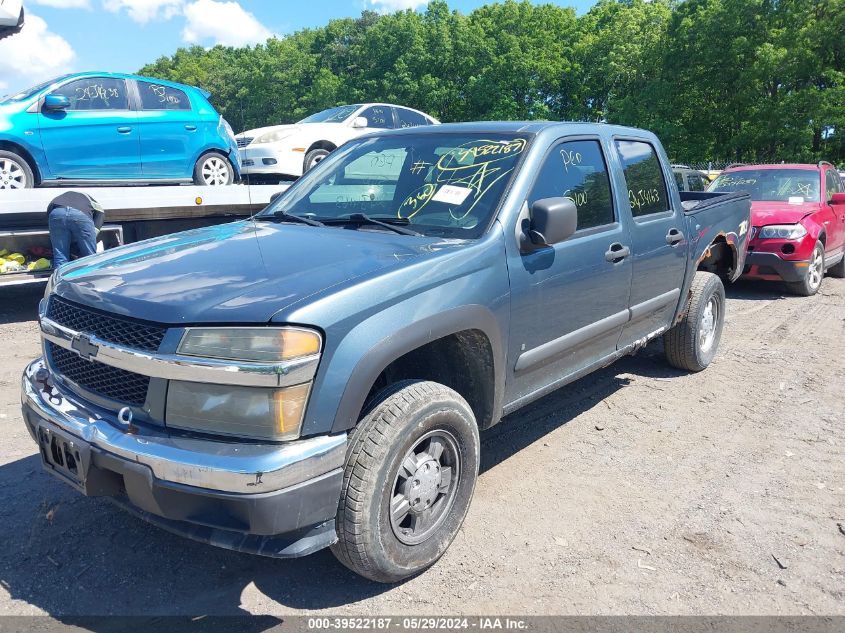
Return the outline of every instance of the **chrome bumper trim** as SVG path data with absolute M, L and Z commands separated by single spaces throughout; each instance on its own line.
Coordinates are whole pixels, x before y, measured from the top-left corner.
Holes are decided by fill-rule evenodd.
M 345 458 L 347 438 L 346 434 L 320 436 L 286 443 L 268 445 L 220 441 L 188 437 L 173 437 L 163 433 L 127 434 L 116 419 L 87 409 L 71 394 L 61 390 L 54 384 L 54 394 L 59 393 L 62 397 L 49 399 L 35 379 L 37 371 L 47 368 L 42 358 L 27 366 L 22 378 L 22 403 L 37 415 L 91 445 L 132 462 L 148 466 L 156 478 L 164 481 L 223 492 L 251 494 L 280 490 L 309 480 L 343 467 Z
M 284 387 L 310 382 L 314 377 L 320 357 L 318 354 L 276 364 L 243 362 L 147 352 L 105 341 L 95 336 L 74 331 L 42 315 L 40 322 L 43 338 L 65 349 L 78 353 L 73 344 L 75 340 L 86 339 L 86 349 L 96 348 L 96 352 L 88 358 L 103 364 L 150 377 L 193 382 L 260 387 Z

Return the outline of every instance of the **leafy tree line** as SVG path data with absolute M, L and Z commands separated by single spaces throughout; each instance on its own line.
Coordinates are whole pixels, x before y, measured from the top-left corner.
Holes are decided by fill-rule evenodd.
M 197 85 L 210 91 L 215 105 L 237 129 L 296 121 L 311 113 L 338 104 L 371 101 L 397 102 L 426 111 L 444 121 L 491 119 L 537 119 L 603 121 L 649 128 L 661 137 L 675 161 L 845 161 L 845 0 L 602 0 L 580 17 L 570 8 L 512 0 L 483 6 L 466 15 L 450 10 L 445 0 L 432 0 L 423 12 L 406 11 L 383 15 L 365 10 L 360 17 L 330 21 L 325 27 L 303 30 L 255 47 L 184 48 L 141 69 L 142 74 Z

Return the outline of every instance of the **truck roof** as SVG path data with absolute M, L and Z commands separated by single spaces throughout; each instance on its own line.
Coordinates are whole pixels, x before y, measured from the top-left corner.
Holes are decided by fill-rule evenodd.
M 389 133 L 401 134 L 426 132 L 431 133 L 443 133 L 447 132 L 464 133 L 537 133 L 549 130 L 554 130 L 564 134 L 579 134 L 593 133 L 597 130 L 608 131 L 613 134 L 624 135 L 629 134 L 654 138 L 651 132 L 637 128 L 599 123 L 582 122 L 528 121 L 478 121 L 476 122 L 447 123 L 436 126 L 422 126 L 389 131 Z

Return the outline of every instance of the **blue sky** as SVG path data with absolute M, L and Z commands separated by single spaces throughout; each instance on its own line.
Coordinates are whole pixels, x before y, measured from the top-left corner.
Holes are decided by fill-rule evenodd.
M 265 40 L 268 35 L 283 35 L 303 28 L 324 25 L 329 19 L 359 15 L 366 8 L 383 11 L 424 6 L 427 0 L 178 0 L 24 0 L 28 20 L 23 32 L 0 42 L 0 90 L 9 91 L 22 88 L 63 72 L 89 70 L 132 72 L 162 55 L 171 54 L 179 47 L 194 44 L 209 46 L 216 44 L 241 45 Z M 449 0 L 450 7 L 466 12 L 485 4 L 484 0 Z M 588 9 L 596 0 L 550 0 L 556 4 L 575 7 L 580 13 Z

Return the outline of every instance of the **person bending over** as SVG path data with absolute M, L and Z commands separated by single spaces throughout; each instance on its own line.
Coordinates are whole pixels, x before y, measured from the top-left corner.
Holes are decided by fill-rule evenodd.
M 53 268 L 57 269 L 70 260 L 70 247 L 74 244 L 82 257 L 96 253 L 96 235 L 104 220 L 103 207 L 89 195 L 74 191 L 68 191 L 54 198 L 48 206 L 48 227 L 53 250 Z

